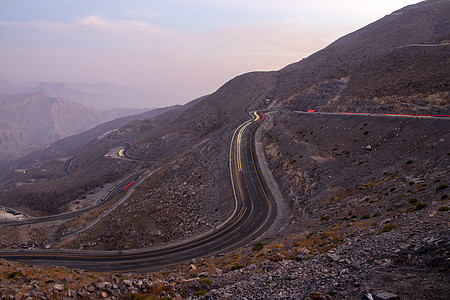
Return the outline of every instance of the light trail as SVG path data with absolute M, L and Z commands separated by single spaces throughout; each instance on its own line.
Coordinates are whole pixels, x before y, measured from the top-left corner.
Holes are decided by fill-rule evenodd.
M 256 111 L 252 113 L 255 115 L 255 119 L 252 121 L 256 121 L 255 122 L 259 120 L 260 117 L 258 113 Z
M 237 157 L 238 169 L 241 173 L 242 172 L 241 155 L 241 143 L 242 135 L 244 131 L 251 123 L 251 121 L 248 121 L 244 123 L 239 131 L 236 143 L 237 151 Z
M 132 181 L 123 188 L 123 190 L 125 190 L 131 185 L 135 182 L 134 180 Z

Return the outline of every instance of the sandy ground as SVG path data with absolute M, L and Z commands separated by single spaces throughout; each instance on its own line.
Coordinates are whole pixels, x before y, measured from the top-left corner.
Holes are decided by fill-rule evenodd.
M 112 183 L 108 183 L 98 187 L 95 189 L 89 192 L 79 199 L 77 199 L 71 202 L 69 207 L 70 207 L 68 211 L 74 211 L 98 204 L 109 194 L 109 192 L 113 190 L 118 183 L 120 183 L 120 180 L 117 181 Z
M 0 210 L 0 221 L 12 220 L 16 220 L 22 218 L 28 218 L 22 214 L 16 215 L 11 214 L 4 210 Z

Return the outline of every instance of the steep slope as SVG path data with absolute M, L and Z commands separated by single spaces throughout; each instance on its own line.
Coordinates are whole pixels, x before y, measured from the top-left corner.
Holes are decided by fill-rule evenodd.
M 449 41 L 450 24 L 448 20 L 450 9 L 447 0 L 423 1 L 416 5 L 403 8 L 357 31 L 339 39 L 324 49 L 299 62 L 290 65 L 280 70 L 276 88 L 270 96 L 279 100 L 279 107 L 300 110 L 312 108 L 320 110 L 369 111 L 385 110 L 412 113 L 448 112 L 449 84 L 447 79 L 449 75 L 450 48 Z M 414 98 L 407 106 L 402 104 L 401 96 L 406 96 Z
M 0 154 L 0 163 L 8 160 L 14 158 L 15 155 L 21 151 L 26 149 L 33 144 L 31 138 L 25 130 L 18 125 L 14 123 L 1 120 L 0 123 L 0 145 L 1 149 Z
M 64 137 L 76 134 L 84 131 L 100 123 L 125 115 L 136 112 L 134 110 L 126 111 L 116 110 L 110 111 L 88 108 L 76 103 L 71 102 L 61 98 L 49 97 L 41 93 L 35 94 L 0 94 L 0 116 L 2 133 L 0 147 L 0 165 L 4 163 L 6 159 L 11 160 L 25 154 L 31 150 L 44 146 Z

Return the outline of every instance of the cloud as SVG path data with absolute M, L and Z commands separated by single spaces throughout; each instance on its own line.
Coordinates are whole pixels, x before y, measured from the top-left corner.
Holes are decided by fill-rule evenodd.
M 172 29 L 156 26 L 148 22 L 131 19 L 111 20 L 98 15 L 89 15 L 65 22 L 32 21 L 28 22 L 0 22 L 0 28 L 10 33 L 6 39 L 4 35 L 0 38 L 8 47 L 0 47 L 0 64 L 3 68 L 0 72 L 0 77 L 18 81 L 29 80 L 108 82 L 146 89 L 158 93 L 169 93 L 182 96 L 187 100 L 212 92 L 233 77 L 242 73 L 257 70 L 275 70 L 304 57 L 325 46 L 342 33 L 343 28 L 334 28 L 334 32 L 324 29 L 317 29 L 307 17 L 298 16 L 276 21 L 268 20 L 253 22 L 246 21 L 223 24 L 216 24 L 203 30 Z
M 166 31 L 161 28 L 154 26 L 149 23 L 144 21 L 132 20 L 126 20 L 114 21 L 105 19 L 100 17 L 96 15 L 92 15 L 78 20 L 75 22 L 94 30 L 100 30 L 112 34 L 154 34 L 158 35 L 165 34 Z
M 134 20 L 123 20 L 115 21 L 106 19 L 96 15 L 91 15 L 83 18 L 65 22 L 54 22 L 38 20 L 34 21 L 15 22 L 7 21 L 0 21 L 0 28 L 6 28 L 28 30 L 35 30 L 64 33 L 75 32 L 81 29 L 86 28 L 104 33 L 117 35 L 124 34 L 138 34 L 163 35 L 167 33 L 167 31 L 144 21 Z

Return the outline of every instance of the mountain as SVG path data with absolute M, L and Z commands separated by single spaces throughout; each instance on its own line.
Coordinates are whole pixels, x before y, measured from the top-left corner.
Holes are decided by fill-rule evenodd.
M 0 204 L 21 208 L 35 214 L 50 214 L 66 211 L 81 198 L 102 185 L 110 184 L 136 171 L 147 171 L 147 177 L 121 205 L 85 232 L 66 239 L 66 235 L 103 213 L 103 207 L 54 228 L 29 227 L 26 235 L 57 248 L 104 250 L 123 250 L 148 247 L 184 239 L 207 232 L 228 218 L 234 210 L 234 197 L 229 168 L 230 142 L 239 125 L 250 119 L 249 113 L 255 110 L 271 110 L 269 120 L 263 123 L 261 142 L 267 162 L 266 172 L 272 173 L 289 213 L 281 230 L 263 235 L 252 243 L 233 252 L 192 260 L 181 266 L 172 266 L 151 278 L 165 278 L 152 284 L 165 287 L 164 292 L 155 291 L 155 296 L 180 295 L 184 298 L 207 293 L 205 298 L 256 299 L 274 298 L 313 299 L 448 299 L 448 267 L 450 244 L 448 233 L 449 183 L 448 168 L 450 164 L 448 118 L 343 115 L 339 112 L 375 112 L 421 114 L 450 114 L 449 66 L 450 6 L 448 0 L 433 0 L 406 7 L 338 40 L 311 56 L 277 71 L 247 73 L 231 79 L 214 93 L 159 115 L 125 124 L 107 136 L 84 143 L 72 141 L 35 152 L 21 163 L 26 172 L 12 174 L 0 193 Z M 108 282 L 118 282 L 115 293 L 148 293 L 148 288 L 108 273 Z M 18 246 L 16 238 L 24 229 L 1 228 L 5 247 Z M 125 146 L 131 147 L 127 154 L 144 160 L 122 160 L 104 156 Z M 80 283 L 77 289 L 84 296 L 95 295 Z M 70 156 L 70 174 L 64 173 L 64 160 Z M 108 295 L 112 290 L 101 291 L 92 284 L 88 289 Z M 306 113 L 307 108 L 335 114 Z
M 31 153 L 20 158 L 14 162 L 14 166 L 18 169 L 26 169 L 31 167 L 38 162 L 49 160 L 54 160 L 64 158 L 78 153 L 84 150 L 92 144 L 97 142 L 99 138 L 103 136 L 107 133 L 122 127 L 134 121 L 143 120 L 154 118 L 171 110 L 179 108 L 179 106 L 170 106 L 172 107 L 158 108 L 138 114 L 119 118 L 98 125 L 93 128 L 83 132 L 60 139 L 45 148 Z M 7 174 L 9 166 L 3 170 L 3 174 Z
M 0 93 L 13 94 L 42 93 L 52 97 L 58 97 L 81 104 L 87 107 L 92 107 L 100 109 L 135 108 L 148 107 L 152 100 L 156 99 L 160 102 L 174 103 L 184 101 L 184 99 L 168 94 L 153 94 L 127 87 L 106 83 L 91 84 L 79 82 L 48 82 L 32 81 L 21 84 L 15 84 L 0 78 Z
M 0 94 L 0 128 L 1 132 L 0 137 L 0 163 L 9 160 L 20 157 L 33 149 L 42 147 L 64 137 L 76 134 L 82 132 L 99 124 L 115 118 L 131 114 L 137 114 L 140 110 L 132 109 L 124 110 L 118 109 L 109 111 L 91 108 L 87 108 L 79 104 L 71 102 L 61 98 L 51 97 L 45 95 L 41 93 L 33 94 Z
M 449 83 L 450 67 L 449 35 L 450 27 L 448 20 L 450 9 L 447 1 L 423 1 L 416 5 L 406 7 L 387 16 L 361 29 L 347 35 L 307 58 L 281 69 L 278 76 L 277 85 L 270 96 L 279 100 L 278 106 L 296 110 L 314 109 L 328 111 L 392 111 L 408 113 L 435 113 L 448 114 Z

